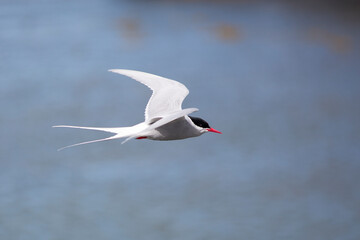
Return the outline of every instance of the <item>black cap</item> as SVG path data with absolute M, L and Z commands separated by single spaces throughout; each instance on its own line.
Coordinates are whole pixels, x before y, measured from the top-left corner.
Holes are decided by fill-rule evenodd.
M 200 118 L 194 117 L 189 116 L 189 117 L 195 125 L 203 128 L 210 128 L 209 124 L 204 120 Z

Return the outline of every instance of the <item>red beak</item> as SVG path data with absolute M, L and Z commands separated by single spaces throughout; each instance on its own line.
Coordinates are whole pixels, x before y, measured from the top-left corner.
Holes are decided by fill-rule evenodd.
M 208 128 L 207 130 L 208 132 L 212 132 L 221 134 L 223 133 L 219 131 L 212 128 Z

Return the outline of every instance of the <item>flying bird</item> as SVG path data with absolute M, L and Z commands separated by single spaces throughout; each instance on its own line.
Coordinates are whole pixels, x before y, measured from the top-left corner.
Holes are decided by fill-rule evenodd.
M 138 71 L 121 69 L 111 69 L 108 71 L 127 76 L 145 85 L 151 89 L 153 93 L 148 102 L 145 111 L 145 121 L 130 127 L 116 127 L 112 128 L 92 127 L 88 127 L 64 125 L 52 126 L 54 127 L 73 128 L 102 131 L 115 134 L 107 138 L 84 142 L 75 144 L 58 149 L 61 150 L 70 147 L 91 143 L 122 138 L 126 138 L 122 144 L 131 139 L 169 140 L 174 140 L 190 138 L 199 136 L 207 132 L 222 133 L 212 128 L 211 128 L 207 122 L 201 118 L 188 116 L 190 114 L 199 110 L 196 108 L 190 108 L 182 109 L 182 103 L 189 91 L 184 85 L 174 80 L 169 79 L 152 74 Z

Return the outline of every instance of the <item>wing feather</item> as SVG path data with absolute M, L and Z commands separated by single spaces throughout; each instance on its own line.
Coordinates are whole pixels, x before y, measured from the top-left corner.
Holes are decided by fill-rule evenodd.
M 155 117 L 161 117 L 173 112 L 177 111 L 182 109 L 182 103 L 190 91 L 182 84 L 176 81 L 162 77 L 156 75 L 138 71 L 121 69 L 110 69 L 109 71 L 127 76 L 149 87 L 153 91 L 152 95 L 149 100 L 145 110 L 145 121 L 149 121 L 151 119 Z

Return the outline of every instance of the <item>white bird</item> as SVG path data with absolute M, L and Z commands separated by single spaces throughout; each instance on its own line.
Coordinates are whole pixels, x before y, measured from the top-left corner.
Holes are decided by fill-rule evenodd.
M 186 96 L 188 95 L 189 91 L 184 85 L 176 81 L 162 77 L 156 75 L 138 71 L 121 69 L 112 69 L 108 71 L 127 76 L 149 87 L 153 92 L 149 100 L 145 110 L 145 121 L 130 127 L 117 127 L 113 128 L 91 127 L 87 127 L 64 125 L 58 125 L 53 127 L 75 128 L 101 131 L 113 133 L 114 135 L 110 137 L 96 140 L 79 143 L 61 148 L 59 150 L 66 148 L 90 143 L 122 138 L 127 138 L 121 143 L 124 143 L 131 139 L 172 140 L 182 139 L 200 136 L 206 132 L 222 133 L 210 127 L 206 121 L 200 118 L 187 116 L 199 109 L 193 108 L 182 109 L 181 105 Z

